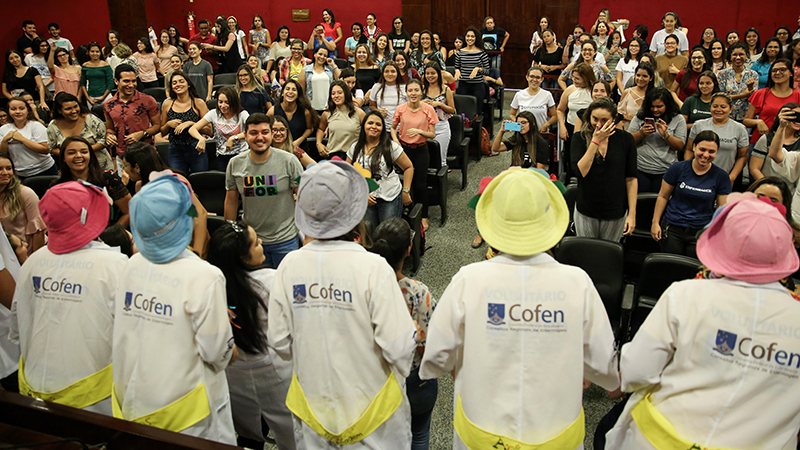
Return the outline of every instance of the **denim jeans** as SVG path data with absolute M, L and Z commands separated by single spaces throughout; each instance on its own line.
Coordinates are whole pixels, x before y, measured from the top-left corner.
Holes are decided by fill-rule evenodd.
M 378 198 L 377 205 L 369 206 L 365 214 L 364 220 L 371 223 L 376 228 L 384 221 L 394 217 L 402 217 L 403 202 L 402 201 L 402 191 L 394 200 L 388 201 Z
M 277 269 L 280 263 L 289 252 L 299 249 L 299 241 L 296 236 L 288 240 L 283 242 L 271 244 L 262 244 L 265 258 L 264 265 L 268 265 L 276 269 Z
M 482 114 L 483 108 L 483 103 L 486 93 L 485 82 L 472 83 L 466 82 L 462 78 L 457 87 L 456 93 L 460 95 L 470 95 L 476 98 L 477 102 L 477 111 L 478 115 Z M 473 117 L 467 117 L 472 121 Z
M 406 381 L 407 395 L 410 403 L 412 419 L 412 441 L 411 450 L 428 450 L 429 446 L 429 440 L 431 417 L 438 393 L 438 379 L 426 380 L 420 380 L 419 375 L 419 369 L 413 369 Z
M 216 156 L 216 160 L 217 170 L 221 171 L 226 172 L 227 166 L 230 160 L 237 155 L 223 155 L 217 154 Z
M 195 147 L 197 142 L 193 140 L 193 143 L 188 145 L 182 145 L 170 143 L 169 147 L 168 162 L 171 168 L 178 170 L 188 175 L 192 173 L 202 172 L 208 170 L 208 158 L 206 153 L 198 153 Z

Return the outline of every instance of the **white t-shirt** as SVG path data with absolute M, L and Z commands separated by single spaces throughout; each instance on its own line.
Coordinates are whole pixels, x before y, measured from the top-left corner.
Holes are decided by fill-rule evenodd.
M 386 108 L 387 114 L 384 119 L 387 129 L 392 126 L 394 113 L 396 109 L 399 105 L 408 101 L 404 84 L 399 84 L 399 97 L 398 94 L 398 86 L 386 86 L 385 93 L 382 99 L 379 94 L 381 89 L 380 84 L 376 83 L 372 88 L 370 94 L 370 101 L 376 101 L 378 109 Z
M 36 69 L 39 73 L 42 79 L 42 82 L 45 84 L 49 82 L 51 78 L 51 74 L 47 64 L 47 60 L 43 57 L 37 57 L 32 54 L 27 54 L 25 57 L 25 64 Z M 52 83 L 47 87 L 50 91 L 54 91 L 54 83 Z
M 248 149 L 245 139 L 241 139 L 233 145 L 233 149 L 229 151 L 226 147 L 227 140 L 231 137 L 244 132 L 245 128 L 244 124 L 250 114 L 245 110 L 242 110 L 238 116 L 235 116 L 230 119 L 225 119 L 215 108 L 209 111 L 203 118 L 214 126 L 214 137 L 217 147 L 216 151 L 218 155 L 236 155 Z
M 68 51 L 73 51 L 74 48 L 70 40 L 66 39 L 67 38 L 61 37 L 56 40 L 51 37 L 47 41 L 51 46 L 54 42 L 56 46 L 56 47 L 63 48 L 67 50 Z
M 555 106 L 555 102 L 551 93 L 544 89 L 540 89 L 536 95 L 530 95 L 526 89 L 516 92 L 511 104 L 511 109 L 517 109 L 518 113 L 524 111 L 529 111 L 535 115 L 537 128 L 541 128 L 542 125 L 548 121 L 548 108 Z
M 52 167 L 55 163 L 50 154 L 41 154 L 29 149 L 19 141 L 13 139 L 8 142 L 9 153 L 14 163 L 16 174 L 23 177 L 29 177 L 42 172 Z M 22 129 L 18 129 L 14 123 L 7 124 L 0 127 L 0 141 L 9 133 L 15 131 L 21 133 L 23 137 L 37 143 L 48 144 L 46 129 L 42 124 L 36 121 L 28 121 Z
M 20 354 L 19 345 L 9 340 L 13 318 L 10 311 L 4 306 L 0 305 L 0 378 L 4 378 L 17 370 Z M 0 270 L 7 269 L 14 280 L 17 281 L 20 268 L 17 258 L 3 230 L 2 225 L 0 225 Z
M 666 53 L 664 44 L 664 40 L 669 36 L 664 29 L 660 29 L 653 36 L 650 45 L 650 52 L 654 52 L 656 56 L 661 55 Z M 679 40 L 679 45 L 678 52 L 689 51 L 689 43 L 687 37 L 683 31 L 676 29 L 672 34 L 675 34 Z
M 635 74 L 636 68 L 638 67 L 639 61 L 632 58 L 626 64 L 623 57 L 617 64 L 616 69 L 617 73 L 622 72 L 622 85 L 618 87 L 620 94 L 622 91 L 621 87 L 624 87 L 627 83 Z
M 246 60 L 246 58 L 245 51 L 243 46 L 245 45 L 246 41 L 245 39 L 246 35 L 244 31 L 243 30 L 239 30 L 233 33 L 235 34 L 237 40 L 237 44 L 239 51 L 242 60 Z
M 380 167 L 380 179 L 374 180 L 379 184 L 379 189 L 370 194 L 385 201 L 392 201 L 401 193 L 402 187 L 398 176 L 393 167 L 387 167 L 386 162 L 384 158 L 380 158 L 379 169 Z M 395 142 L 391 140 L 391 155 L 392 161 L 396 161 L 400 157 L 403 152 L 402 147 Z M 370 164 L 372 155 L 367 156 L 362 152 L 357 160 L 352 163 L 359 163 L 365 170 L 370 170 Z M 352 160 L 355 150 L 356 143 L 353 143 L 347 151 L 347 157 Z
M 312 71 L 312 74 L 310 78 L 311 85 L 314 93 L 311 99 L 311 105 L 313 109 L 319 111 L 327 108 L 328 98 L 330 86 L 330 80 L 326 72 L 318 73 Z

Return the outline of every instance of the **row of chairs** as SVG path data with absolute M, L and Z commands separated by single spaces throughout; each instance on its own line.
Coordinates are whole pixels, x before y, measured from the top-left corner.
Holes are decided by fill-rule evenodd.
M 685 256 L 665 253 L 652 253 L 646 256 L 641 266 L 641 273 L 634 291 L 632 307 L 630 309 L 622 308 L 626 282 L 624 270 L 625 249 L 620 243 L 597 239 L 572 236 L 566 236 L 554 250 L 556 259 L 561 263 L 580 267 L 590 276 L 603 302 L 617 340 L 620 345 L 631 340 L 665 290 L 674 282 L 694 278 L 701 264 L 699 260 Z

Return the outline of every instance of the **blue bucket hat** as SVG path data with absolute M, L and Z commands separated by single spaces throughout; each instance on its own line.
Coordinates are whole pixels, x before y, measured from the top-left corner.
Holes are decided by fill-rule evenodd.
M 164 175 L 149 182 L 130 201 L 131 228 L 135 243 L 139 251 L 145 258 L 154 263 L 166 263 L 177 257 L 191 242 L 193 227 L 193 213 L 194 209 L 189 188 L 175 175 Z

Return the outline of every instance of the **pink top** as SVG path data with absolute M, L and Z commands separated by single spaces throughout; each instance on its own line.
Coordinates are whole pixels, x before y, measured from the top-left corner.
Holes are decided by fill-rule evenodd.
M 171 72 L 171 65 L 170 60 L 173 55 L 178 55 L 178 51 L 177 47 L 170 45 L 165 50 L 160 49 L 155 52 L 158 58 L 161 71 L 165 74 Z
M 54 93 L 65 92 L 78 96 L 79 87 L 81 75 L 80 71 L 74 73 L 70 73 L 62 69 L 58 66 L 54 65 L 53 77 L 54 81 Z
M 335 40 L 338 36 L 339 35 L 335 32 L 337 28 L 341 28 L 341 23 L 337 22 L 334 23 L 333 27 L 332 27 L 326 22 L 325 21 L 322 25 L 324 29 L 324 36 L 333 38 Z
M 158 59 L 155 53 L 143 54 L 139 52 L 132 54 L 137 61 L 139 68 L 138 76 L 142 82 L 152 82 L 157 80 L 157 76 L 155 67 L 155 63 Z
M 408 103 L 402 103 L 395 111 L 393 121 L 393 125 L 398 125 L 397 130 L 398 139 L 404 144 L 424 144 L 429 139 L 421 135 L 408 136 L 407 129 L 416 128 L 427 132 L 431 126 L 439 122 L 437 115 L 433 107 L 425 103 L 420 103 L 421 107 L 416 111 L 411 111 Z
M 39 199 L 35 192 L 30 188 L 23 185 L 21 188 L 21 199 L 23 204 L 22 208 L 13 221 L 8 218 L 4 210 L 0 210 L 0 222 L 5 232 L 17 236 L 20 240 L 28 243 L 29 252 L 33 250 L 33 235 L 40 231 L 46 230 L 46 226 L 40 214 L 38 205 Z M 0 209 L 4 206 L 0 203 Z

